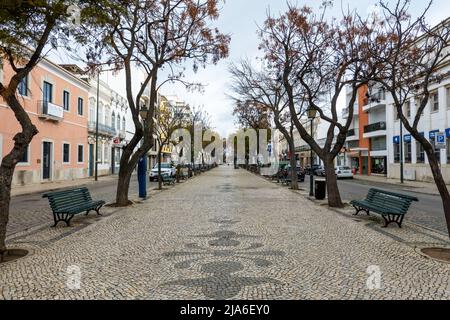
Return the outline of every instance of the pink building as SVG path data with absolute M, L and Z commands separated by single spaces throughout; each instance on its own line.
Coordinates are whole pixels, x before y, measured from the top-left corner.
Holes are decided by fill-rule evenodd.
M 52 181 L 77 179 L 87 177 L 89 172 L 88 137 L 88 99 L 89 85 L 68 71 L 44 58 L 38 65 L 19 86 L 17 95 L 39 132 L 34 138 L 21 162 L 17 165 L 12 185 L 25 185 Z M 13 148 L 13 136 L 20 131 L 20 126 L 12 112 L 3 99 L 0 98 L 0 154 L 1 158 Z M 9 64 L 4 61 L 3 66 L 0 60 L 0 81 L 7 84 L 13 72 Z

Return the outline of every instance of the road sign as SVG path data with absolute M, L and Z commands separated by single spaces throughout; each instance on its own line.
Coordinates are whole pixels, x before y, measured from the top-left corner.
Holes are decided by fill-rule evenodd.
M 436 134 L 436 149 L 445 149 L 446 147 L 446 134 L 441 132 Z

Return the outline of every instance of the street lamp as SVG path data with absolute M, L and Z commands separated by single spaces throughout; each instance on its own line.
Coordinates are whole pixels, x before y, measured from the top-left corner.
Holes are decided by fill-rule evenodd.
M 139 113 L 140 116 L 143 121 L 146 121 L 147 119 L 148 114 L 148 110 L 146 106 L 144 105 L 142 106 L 141 107 Z
M 96 125 L 95 146 L 95 181 L 98 181 L 98 153 L 99 149 L 98 145 L 99 141 L 99 104 L 100 84 L 100 76 L 101 70 L 98 71 L 97 80 L 97 84 L 96 105 Z
M 313 150 L 311 145 L 311 152 L 310 156 L 311 160 L 310 173 L 310 196 L 314 196 L 314 189 L 313 191 L 314 183 L 313 164 Z M 317 111 L 315 108 L 309 107 L 307 110 L 307 115 L 310 120 L 311 137 L 313 137 L 313 122 L 316 117 L 317 113 Z

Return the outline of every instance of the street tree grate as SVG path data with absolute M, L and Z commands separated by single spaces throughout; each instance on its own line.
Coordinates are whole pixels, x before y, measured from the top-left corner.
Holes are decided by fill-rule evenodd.
M 5 263 L 17 260 L 24 257 L 30 253 L 26 250 L 22 249 L 9 249 L 4 253 L 2 257 L 0 257 L 0 263 Z
M 450 249 L 448 248 L 425 248 L 421 250 L 422 253 L 431 258 L 442 262 L 450 263 Z

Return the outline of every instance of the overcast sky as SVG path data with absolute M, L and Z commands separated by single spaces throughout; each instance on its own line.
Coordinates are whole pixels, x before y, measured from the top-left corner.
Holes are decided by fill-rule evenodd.
M 232 103 L 227 96 L 227 91 L 229 94 L 230 78 L 228 72 L 228 67 L 230 63 L 239 61 L 242 57 L 252 59 L 259 55 L 258 47 L 259 41 L 256 35 L 257 26 L 263 24 L 269 7 L 272 14 L 277 14 L 285 10 L 287 6 L 285 0 L 226 0 L 219 19 L 215 23 L 223 33 L 231 34 L 230 58 L 219 62 L 216 66 L 212 65 L 204 70 L 199 70 L 196 74 L 188 70 L 186 73 L 187 79 L 201 82 L 207 86 L 203 93 L 189 93 L 182 87 L 175 85 L 165 85 L 161 90 L 161 94 L 176 95 L 192 106 L 203 106 L 211 116 L 212 124 L 224 137 L 235 129 L 235 120 L 232 115 Z M 341 6 L 348 7 L 358 10 L 361 14 L 365 14 L 372 9 L 377 0 L 337 0 L 331 14 L 340 18 Z M 428 15 L 429 23 L 436 24 L 449 16 L 450 10 L 450 2 L 446 0 L 435 0 L 431 10 Z M 123 78 L 119 76 L 116 80 L 111 75 L 101 77 L 106 81 L 117 91 L 123 95 L 124 91 Z M 421 12 L 428 1 L 422 0 L 411 0 L 411 10 L 414 15 Z M 304 1 L 299 0 L 290 2 L 302 5 L 309 5 L 317 8 L 322 1 Z

